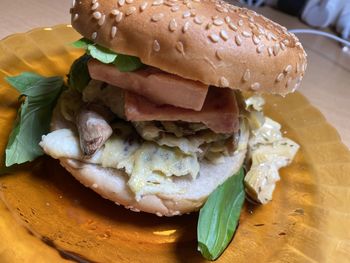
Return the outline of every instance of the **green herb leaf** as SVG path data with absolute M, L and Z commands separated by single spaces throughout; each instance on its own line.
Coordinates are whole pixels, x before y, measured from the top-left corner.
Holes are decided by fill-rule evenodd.
M 63 79 L 60 77 L 52 77 L 46 78 L 36 74 L 30 73 L 24 73 L 18 76 L 5 78 L 12 85 L 21 93 L 21 96 L 26 96 L 26 97 L 18 113 L 15 125 L 10 135 L 6 150 L 6 157 L 5 164 L 7 167 L 14 164 L 18 164 L 33 160 L 44 153 L 39 145 L 38 145 L 41 139 L 41 136 L 48 132 L 51 119 L 52 111 L 56 103 L 57 99 L 64 87 L 63 84 Z
M 70 69 L 70 71 L 68 77 L 68 83 L 71 88 L 75 89 L 80 92 L 84 91 L 83 90 L 88 84 L 91 79 L 88 69 L 87 63 L 91 57 L 89 55 L 85 54 L 76 60 L 75 60 Z
M 16 77 L 18 76 L 12 77 L 7 77 L 6 80 L 9 84 L 19 91 L 21 94 L 25 92 L 28 88 L 32 86 L 36 83 L 41 80 L 41 77 L 36 74 L 29 72 L 23 72 L 21 78 Z
M 143 64 L 138 57 L 120 54 L 118 54 L 106 48 L 100 46 L 85 38 L 84 38 L 72 43 L 72 45 L 78 48 L 82 48 L 86 49 L 87 54 L 103 63 L 107 64 L 114 63 L 118 69 L 122 72 L 128 72 L 133 71 L 140 68 Z
M 134 71 L 138 69 L 143 65 L 139 58 L 137 57 L 119 54 L 114 62 L 114 63 L 121 72 L 127 72 Z
M 197 230 L 198 244 L 198 249 L 207 260 L 216 260 L 223 252 L 228 245 L 232 238 L 237 226 L 242 206 L 244 202 L 245 196 L 243 178 L 244 180 L 244 173 L 242 167 L 238 173 L 228 179 L 211 194 L 205 204 L 200 211 Z
M 81 48 L 86 49 L 89 47 L 87 46 L 94 43 L 90 40 L 85 38 L 82 38 L 72 43 L 73 46 L 77 48 Z
M 87 53 L 96 59 L 103 63 L 108 64 L 114 62 L 114 61 L 117 57 L 117 54 L 112 51 L 109 50 L 109 49 L 96 45 L 88 45 L 87 49 Z

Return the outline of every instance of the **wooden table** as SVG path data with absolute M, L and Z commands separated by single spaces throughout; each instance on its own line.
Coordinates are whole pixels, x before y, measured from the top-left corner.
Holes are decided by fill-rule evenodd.
M 322 37 L 301 35 L 300 39 L 307 51 L 309 62 L 307 73 L 300 90 L 326 117 L 329 122 L 337 129 L 341 136 L 344 143 L 350 148 L 350 53 L 347 54 L 343 52 L 339 44 Z M 51 26 L 57 24 L 70 23 L 69 9 L 71 4 L 71 0 L 61 0 L 57 1 L 47 0 L 1 0 L 0 7 L 0 39 L 12 34 L 29 30 L 36 27 L 42 27 Z M 307 28 L 298 19 L 287 15 L 267 7 L 257 10 L 290 29 L 295 28 Z

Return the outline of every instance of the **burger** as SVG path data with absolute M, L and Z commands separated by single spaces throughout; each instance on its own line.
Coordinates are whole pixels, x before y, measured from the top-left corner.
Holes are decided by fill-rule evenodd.
M 246 169 L 245 188 L 250 199 L 256 202 L 265 203 L 271 200 L 275 184 L 279 180 L 278 169 L 290 163 L 298 149 L 298 145 L 281 134 L 281 126 L 276 122 L 264 116 L 262 109 L 264 101 L 260 95 L 266 93 L 284 95 L 294 91 L 299 87 L 306 68 L 306 54 L 299 40 L 285 28 L 250 10 L 231 5 L 223 1 L 187 0 L 154 0 L 150 1 L 130 0 L 81 0 L 74 2 L 71 10 L 73 27 L 84 37 L 73 44 L 86 50 L 85 54 L 74 62 L 69 74 L 69 88 L 60 96 L 53 114 L 50 133 L 43 136 L 40 145 L 47 154 L 57 159 L 76 179 L 102 196 L 133 211 L 142 211 L 164 216 L 173 216 L 199 210 L 213 191 L 238 172 L 243 165 Z

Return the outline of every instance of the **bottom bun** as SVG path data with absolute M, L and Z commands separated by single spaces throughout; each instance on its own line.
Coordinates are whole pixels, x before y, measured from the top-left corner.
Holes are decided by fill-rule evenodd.
M 179 215 L 199 210 L 206 200 L 209 195 L 221 184 L 240 169 L 245 157 L 245 152 L 239 152 L 232 157 L 226 157 L 225 162 L 221 164 L 212 164 L 202 162 L 199 175 L 195 180 L 176 178 L 175 183 L 180 186 L 185 186 L 186 193 L 174 195 L 169 195 L 160 193 L 152 195 L 145 195 L 137 202 L 133 193 L 129 188 L 127 184 L 128 177 L 123 171 L 115 169 L 105 168 L 98 165 L 84 163 L 76 160 L 68 159 L 60 159 L 61 165 L 85 186 L 90 188 L 105 198 L 136 212 L 142 211 L 155 214 L 159 216 L 170 216 Z
M 104 168 L 99 165 L 91 164 L 76 160 L 64 158 L 60 158 L 60 164 L 85 186 L 90 188 L 105 198 L 108 199 L 133 211 L 142 211 L 155 214 L 159 216 L 171 216 L 184 214 L 199 210 L 212 192 L 228 178 L 238 172 L 244 161 L 246 153 L 246 148 L 235 152 L 233 156 L 224 157 L 224 162 L 219 164 L 215 164 L 204 161 L 200 161 L 200 172 L 196 179 L 192 180 L 189 176 L 181 177 L 175 177 L 173 180 L 176 185 L 187 190 L 183 193 L 174 195 L 170 195 L 164 192 L 151 195 L 145 195 L 137 202 L 134 194 L 128 187 L 127 182 L 129 177 L 124 171 L 110 168 Z M 63 118 L 60 112 L 59 106 L 54 109 L 51 125 L 51 131 L 66 128 L 74 130 L 74 125 Z M 242 144 L 246 146 L 248 138 L 244 136 L 241 139 Z

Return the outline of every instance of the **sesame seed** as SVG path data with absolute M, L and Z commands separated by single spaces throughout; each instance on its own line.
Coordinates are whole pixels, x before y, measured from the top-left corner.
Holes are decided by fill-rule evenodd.
M 273 49 L 274 48 L 270 47 L 269 46 L 268 51 L 269 56 L 272 56 L 273 54 Z
M 182 54 L 184 54 L 184 47 L 182 42 L 180 41 L 178 41 L 175 46 L 176 50 Z
M 220 85 L 223 87 L 228 87 L 229 86 L 229 82 L 225 77 L 221 77 L 220 80 Z
M 171 7 L 175 5 L 176 5 L 176 3 L 170 2 L 165 2 L 164 5 Z
M 97 2 L 93 4 L 91 8 L 92 11 L 96 10 L 99 6 L 99 3 Z
M 72 8 L 74 8 L 76 4 L 76 0 L 72 0 Z
M 232 22 L 228 24 L 230 29 L 234 31 L 237 31 L 238 29 Z
M 286 50 L 286 47 L 284 43 L 282 42 L 280 42 L 280 46 L 283 51 Z
M 118 4 L 119 6 L 123 6 L 125 4 L 125 0 L 118 0 Z
M 169 29 L 171 32 L 175 31 L 177 27 L 177 23 L 175 19 L 172 19 L 169 23 Z
M 98 0 L 92 0 L 92 4 L 94 4 L 98 2 Z
M 217 15 L 213 16 L 212 15 L 212 20 L 214 20 L 220 17 Z
M 191 22 L 187 21 L 184 23 L 184 25 L 182 29 L 183 33 L 184 33 L 189 29 L 190 23 Z
M 251 77 L 251 73 L 249 69 L 247 69 L 243 75 L 243 81 L 245 82 L 249 81 Z
M 198 0 L 193 0 L 193 2 L 201 3 L 200 2 L 202 1 Z
M 303 71 L 306 71 L 307 67 L 307 63 L 304 63 L 302 67 L 303 67 Z
M 244 37 L 250 38 L 252 35 L 252 33 L 247 31 L 243 31 L 242 34 Z
M 121 12 L 119 10 L 115 9 L 114 8 L 111 12 L 111 14 L 115 16 L 119 14 Z
M 160 45 L 158 41 L 156 40 L 154 40 L 153 45 L 153 50 L 157 52 L 161 51 L 160 50 Z
M 239 14 L 239 17 L 247 19 L 249 17 L 243 14 Z
M 224 21 L 222 19 L 218 18 L 214 20 L 213 23 L 214 25 L 219 26 L 223 25 L 224 23 Z
M 240 26 L 243 26 L 244 23 L 243 20 L 240 19 L 238 22 L 239 27 Z
M 219 36 L 216 34 L 213 33 L 209 35 L 209 38 L 212 42 L 217 43 L 219 40 Z
M 141 12 L 145 10 L 147 8 L 148 4 L 148 2 L 143 2 L 140 6 L 140 10 Z
M 276 43 L 273 48 L 273 53 L 276 57 L 277 56 L 280 50 L 280 47 L 278 43 Z
M 284 75 L 285 74 L 282 73 L 278 74 L 278 75 L 276 79 L 276 82 L 280 82 L 284 79 Z
M 208 30 L 212 27 L 212 23 L 209 22 L 206 26 L 206 30 Z
M 187 18 L 191 16 L 190 10 L 189 12 L 188 10 L 183 13 L 183 18 Z
M 122 20 L 123 16 L 123 14 L 124 13 L 120 12 L 116 15 L 115 21 L 118 23 Z
M 102 17 L 102 14 L 99 12 L 97 11 L 93 13 L 93 17 L 98 20 Z
M 186 4 L 187 8 L 192 9 L 192 7 L 191 3 L 188 3 Z
M 241 46 L 242 42 L 242 38 L 238 35 L 235 36 L 235 41 L 238 46 Z
M 159 14 L 154 14 L 151 18 L 151 19 L 153 22 L 157 22 L 161 20 L 164 16 L 164 14 L 162 13 L 157 13 Z
M 253 29 L 257 26 L 256 25 L 250 22 L 248 25 L 251 29 Z
M 260 54 L 261 53 L 262 53 L 265 46 L 262 44 L 258 46 L 256 50 L 258 51 L 256 52 Z
M 111 37 L 114 38 L 115 38 L 117 31 L 117 27 L 116 26 L 112 26 L 111 31 Z
M 261 87 L 260 83 L 256 82 L 251 85 L 251 89 L 256 90 L 257 90 Z
M 92 188 L 98 188 L 98 186 L 95 182 L 92 186 Z
M 171 7 L 171 11 L 174 12 L 178 11 L 179 10 L 179 6 L 178 5 L 174 5 L 176 6 Z
M 226 16 L 225 19 L 226 23 L 230 23 L 231 21 L 230 17 L 228 16 Z
M 125 15 L 128 16 L 132 14 L 136 11 L 136 7 L 132 6 L 130 7 L 126 10 Z
M 282 41 L 283 44 L 287 46 L 289 45 L 290 41 L 287 39 L 286 39 Z
M 220 49 L 217 49 L 219 50 L 216 50 L 216 56 L 219 60 L 223 60 L 223 56 L 222 52 L 224 52 Z
M 79 17 L 78 13 L 77 15 L 76 13 L 73 18 L 73 21 L 76 21 Z
M 285 69 L 284 70 L 285 73 L 288 74 L 292 71 L 292 65 L 287 65 Z
M 155 0 L 152 4 L 152 6 L 158 6 L 163 4 L 165 2 L 162 0 Z
M 227 32 L 225 30 L 221 30 L 220 33 L 221 38 L 226 41 L 227 41 L 229 37 Z
M 260 42 L 261 41 L 260 38 L 255 35 L 253 35 L 253 43 L 256 45 L 258 45 Z
M 97 37 L 97 32 L 93 32 L 91 36 L 91 37 L 94 41 Z
M 203 22 L 202 18 L 201 18 L 198 16 L 197 15 L 194 19 L 194 22 L 199 25 L 201 25 Z
M 126 0 L 127 5 L 128 4 L 131 4 L 135 1 L 133 0 Z
M 254 18 L 253 17 L 249 17 L 249 19 L 247 19 L 251 22 L 254 22 Z
M 103 14 L 101 18 L 100 20 L 99 18 L 98 25 L 101 26 L 104 24 L 106 16 Z

